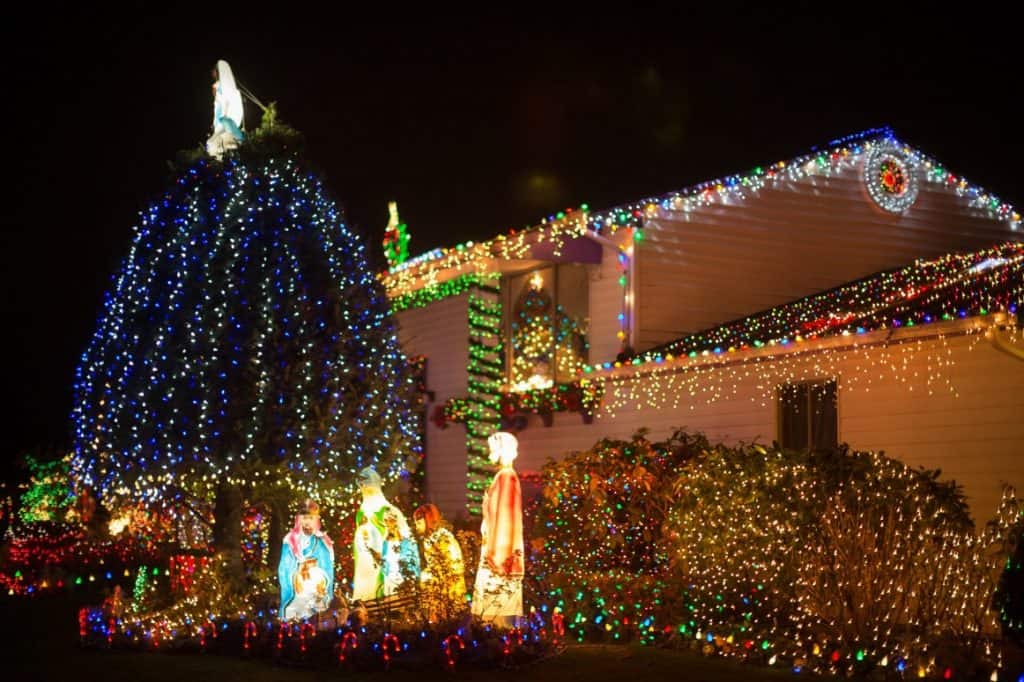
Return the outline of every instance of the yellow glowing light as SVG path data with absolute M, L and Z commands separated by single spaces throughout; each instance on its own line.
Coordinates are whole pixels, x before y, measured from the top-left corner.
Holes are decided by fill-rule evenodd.
M 129 512 L 125 512 L 120 515 L 111 519 L 108 525 L 109 532 L 113 536 L 119 535 L 129 524 L 131 519 L 131 515 Z
M 525 392 L 535 390 L 547 389 L 553 387 L 553 380 L 549 377 L 545 377 L 538 374 L 533 374 L 529 379 L 512 384 L 510 387 L 511 392 Z

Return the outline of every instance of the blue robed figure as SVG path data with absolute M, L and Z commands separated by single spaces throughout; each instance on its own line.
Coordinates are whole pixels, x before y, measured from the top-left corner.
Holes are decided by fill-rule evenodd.
M 298 620 L 310 617 L 327 609 L 333 597 L 334 587 L 334 559 L 333 544 L 328 536 L 321 530 L 318 504 L 308 501 L 304 513 L 298 514 L 293 528 L 284 539 L 278 571 L 281 591 L 281 618 L 285 620 Z

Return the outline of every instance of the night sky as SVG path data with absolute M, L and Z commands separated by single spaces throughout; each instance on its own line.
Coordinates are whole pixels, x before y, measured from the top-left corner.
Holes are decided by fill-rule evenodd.
M 210 70 L 217 57 L 229 60 L 238 80 L 265 101 L 277 101 L 281 118 L 306 134 L 307 152 L 353 224 L 376 248 L 387 220 L 387 200 L 396 199 L 412 236 L 411 253 L 516 229 L 566 207 L 604 208 L 789 157 L 860 129 L 890 124 L 899 136 L 1014 205 L 1024 204 L 1018 171 L 1024 140 L 1016 96 L 1022 65 L 1018 32 L 1007 19 L 972 6 L 962 14 L 938 15 L 939 5 L 928 5 L 929 27 L 918 12 L 896 15 L 886 4 L 860 4 L 834 17 L 786 15 L 771 2 L 749 11 L 732 4 L 720 15 L 651 11 L 638 16 L 550 17 L 529 12 L 446 23 L 427 17 L 400 18 L 398 11 L 365 23 L 326 19 L 310 9 L 261 13 L 246 5 L 164 3 L 125 14 L 43 7 L 48 14 L 3 22 L 6 155 L 3 212 L 7 340 L 5 437 L 0 459 L 4 472 L 19 454 L 66 444 L 74 366 L 94 326 L 104 291 L 127 250 L 137 214 L 170 180 L 166 160 L 206 139 L 211 120 Z M 246 108 L 250 127 L 258 122 L 255 107 Z

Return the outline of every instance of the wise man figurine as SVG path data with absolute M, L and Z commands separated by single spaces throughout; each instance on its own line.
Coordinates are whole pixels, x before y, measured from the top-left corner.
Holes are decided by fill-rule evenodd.
M 244 112 L 242 95 L 236 84 L 230 65 L 224 60 L 218 60 L 212 72 L 214 99 L 213 132 L 206 145 L 207 153 L 220 160 L 225 152 L 236 149 L 246 137 L 242 131 L 244 125 Z
M 333 543 L 321 529 L 319 507 L 315 501 L 307 500 L 301 513 L 296 516 L 294 527 L 284 538 L 279 567 L 279 579 L 281 591 L 281 619 L 286 620 L 299 620 L 308 618 L 327 609 L 334 595 L 334 560 Z
M 522 522 L 522 493 L 519 479 L 512 465 L 517 456 L 517 439 L 510 433 L 498 432 L 489 436 L 490 461 L 500 467 L 483 499 L 481 533 L 481 553 L 472 602 L 472 614 L 500 626 L 512 626 L 523 613 L 522 600 L 522 582 L 524 574 L 524 552 Z
M 391 595 L 404 580 L 400 574 L 403 563 L 400 559 L 401 554 L 409 555 L 407 540 L 412 538 L 409 526 L 402 512 L 385 498 L 382 491 L 382 480 L 372 467 L 365 467 L 359 476 L 362 499 L 361 505 L 356 515 L 356 526 L 353 544 L 354 560 L 353 592 L 352 599 L 366 601 Z M 418 575 L 418 550 L 412 570 Z

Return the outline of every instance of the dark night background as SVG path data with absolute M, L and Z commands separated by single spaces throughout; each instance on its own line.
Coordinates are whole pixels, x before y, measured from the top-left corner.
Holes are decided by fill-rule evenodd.
M 603 208 L 796 155 L 844 134 L 888 123 L 903 138 L 1014 205 L 1024 202 L 1018 171 L 1024 140 L 1016 96 L 1022 62 L 1018 31 L 1001 10 L 971 5 L 949 13 L 936 3 L 902 16 L 886 4 L 828 5 L 832 17 L 761 3 L 751 10 L 732 3 L 721 12 L 651 11 L 632 16 L 593 13 L 557 18 L 519 8 L 520 16 L 476 17 L 475 23 L 391 14 L 361 23 L 347 17 L 328 18 L 313 8 L 260 10 L 245 6 L 163 3 L 126 12 L 42 7 L 39 15 L 5 18 L 3 32 L 6 157 L 2 204 L 6 290 L 5 440 L 0 456 L 0 476 L 11 473 L 18 454 L 65 443 L 74 365 L 92 331 L 104 290 L 127 250 L 136 214 L 168 181 L 167 159 L 205 139 L 211 120 L 210 68 L 218 57 L 229 60 L 238 79 L 265 101 L 276 100 L 283 120 L 305 133 L 308 153 L 355 225 L 377 247 L 387 218 L 386 200 L 397 199 L 412 236 L 411 253 L 495 234 L 583 202 Z M 248 126 L 257 124 L 256 108 L 247 106 Z

